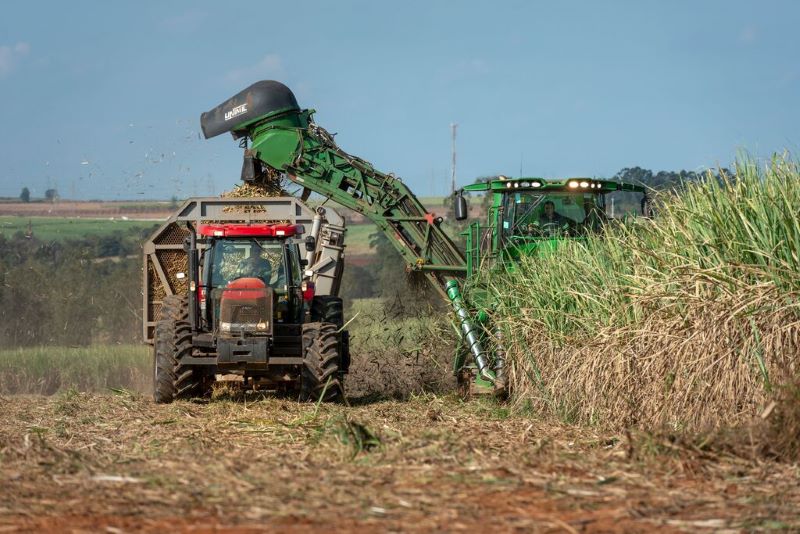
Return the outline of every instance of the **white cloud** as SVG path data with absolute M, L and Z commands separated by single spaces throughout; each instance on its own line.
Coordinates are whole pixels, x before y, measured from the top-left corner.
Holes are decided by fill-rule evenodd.
M 744 44 L 747 45 L 754 43 L 758 37 L 758 32 L 756 28 L 751 26 L 748 26 L 743 28 L 740 32 L 739 37 L 739 41 Z
M 252 83 L 264 79 L 275 79 L 279 80 L 285 76 L 285 71 L 281 57 L 277 54 L 266 54 L 260 61 L 253 65 L 229 71 L 226 75 L 227 81 L 238 83 Z
M 12 72 L 19 62 L 21 58 L 28 55 L 30 51 L 30 45 L 26 42 L 19 42 L 14 45 L 6 45 L 0 46 L 0 77 L 4 77 Z

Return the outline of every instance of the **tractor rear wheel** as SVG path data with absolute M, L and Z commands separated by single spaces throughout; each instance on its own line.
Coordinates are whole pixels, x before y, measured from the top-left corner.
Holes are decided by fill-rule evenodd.
M 337 336 L 340 342 L 338 350 L 341 356 L 340 361 L 340 379 L 344 381 L 344 376 L 349 370 L 350 361 L 349 346 L 349 334 L 346 330 L 342 330 L 344 325 L 343 302 L 341 297 L 326 295 L 320 295 L 313 298 L 311 305 L 311 322 L 317 322 L 330 323 L 336 325 L 339 330 Z
M 328 295 L 314 296 L 311 305 L 311 322 L 320 322 L 331 323 L 340 328 L 344 325 L 343 306 L 342 298 Z
M 207 375 L 201 368 L 180 363 L 184 356 L 190 356 L 192 352 L 191 328 L 188 319 L 187 298 L 173 295 L 164 298 L 155 330 L 153 356 L 154 399 L 156 403 L 168 403 L 180 398 L 189 398 L 202 395 L 208 391 L 210 383 Z
M 301 374 L 300 393 L 300 401 L 315 401 L 321 399 L 327 402 L 342 400 L 344 396 L 344 385 L 340 370 L 341 356 L 339 351 L 340 343 L 337 326 L 330 323 L 316 322 L 303 325 L 303 341 L 304 361 Z

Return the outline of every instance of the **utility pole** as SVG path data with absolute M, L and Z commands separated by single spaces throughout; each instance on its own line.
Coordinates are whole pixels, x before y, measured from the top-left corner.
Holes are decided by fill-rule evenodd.
M 452 163 L 451 186 L 451 196 L 455 196 L 456 186 L 456 141 L 457 123 L 451 123 L 452 147 Z

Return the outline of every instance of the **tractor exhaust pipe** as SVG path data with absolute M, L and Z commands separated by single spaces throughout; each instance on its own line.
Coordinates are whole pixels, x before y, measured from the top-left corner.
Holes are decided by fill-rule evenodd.
M 463 338 L 466 342 L 476 364 L 481 378 L 495 385 L 496 379 L 493 372 L 489 369 L 487 356 L 479 339 L 475 326 L 474 326 L 461 294 L 456 280 L 451 280 L 446 283 L 445 289 L 460 323 Z
M 309 236 L 314 238 L 315 246 L 319 241 L 319 235 L 323 216 L 325 213 L 325 209 L 321 207 L 318 207 L 313 218 L 311 230 Z M 309 266 L 314 265 L 316 251 L 320 248 L 316 246 L 316 250 L 307 251 L 306 258 Z

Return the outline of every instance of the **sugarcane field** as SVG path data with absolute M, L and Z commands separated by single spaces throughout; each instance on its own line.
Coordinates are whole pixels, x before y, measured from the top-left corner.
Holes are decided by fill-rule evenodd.
M 0 38 L 0 330 L 0 532 L 611 532 L 800 532 L 800 161 L 797 157 L 800 35 L 794 29 L 800 6 L 788 0 L 689 3 L 481 2 L 268 2 L 249 14 L 232 5 L 206 0 L 189 4 L 62 3 L 39 1 L 3 7 Z

